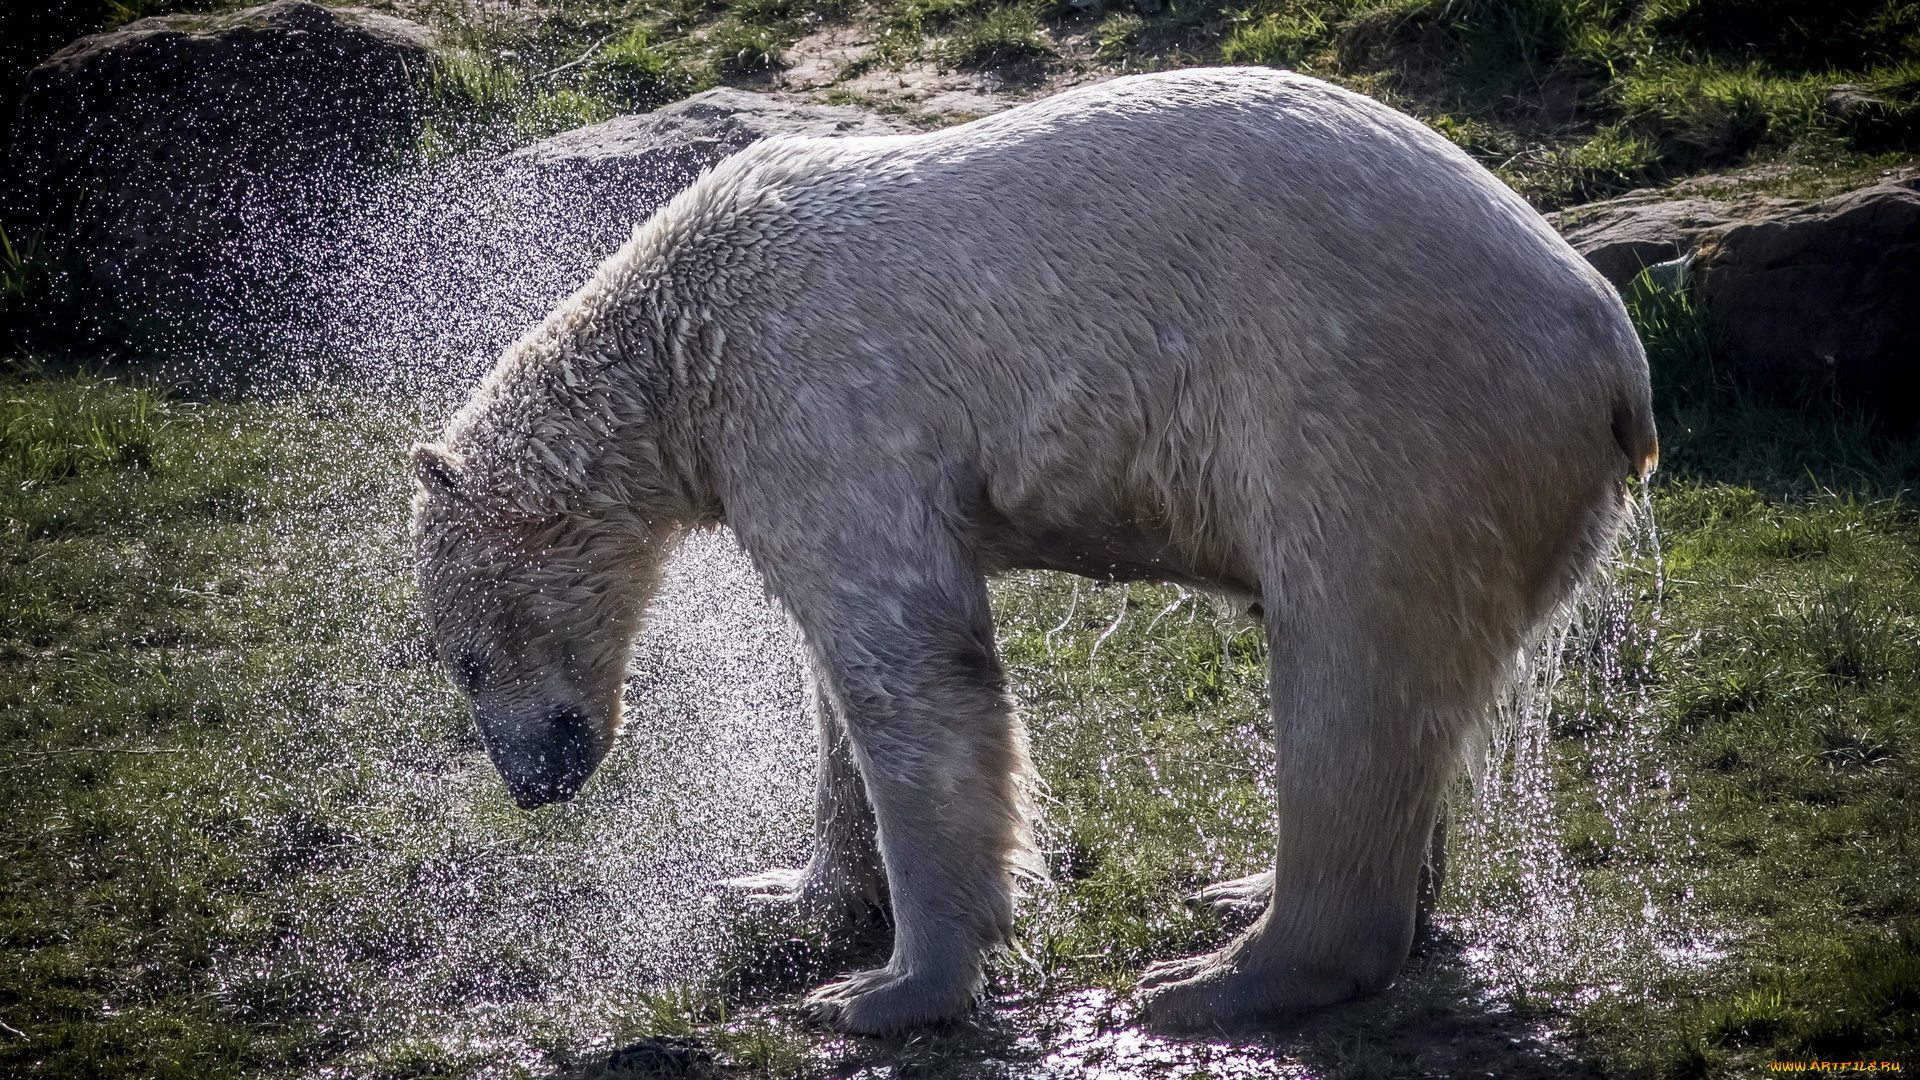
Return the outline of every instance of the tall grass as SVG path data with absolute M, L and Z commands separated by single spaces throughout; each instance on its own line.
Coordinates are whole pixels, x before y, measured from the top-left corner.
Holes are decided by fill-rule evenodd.
M 429 161 L 474 152 L 489 152 L 609 118 L 615 111 L 611 104 L 595 96 L 564 88 L 556 89 L 528 77 L 519 66 L 471 49 L 438 50 L 431 60 L 425 82 L 429 106 L 416 150 Z
M 782 67 L 781 39 L 771 28 L 730 20 L 721 23 L 710 31 L 706 39 L 707 51 L 715 71 L 726 74 L 749 74 Z
M 1323 48 L 1331 38 L 1332 29 L 1318 12 L 1268 13 L 1255 19 L 1245 19 L 1221 45 L 1221 58 L 1225 63 L 1263 65 L 1286 67 L 1297 64 Z
M 32 390 L 16 380 L 0 381 L 0 477 L 14 484 L 55 483 L 104 470 L 150 465 L 161 423 L 153 390 L 90 377 L 59 380 Z
M 995 66 L 1047 56 L 1051 49 L 1041 33 L 1040 21 L 1035 9 L 1024 4 L 991 8 L 982 14 L 966 15 L 952 23 L 939 55 L 946 63 L 962 68 Z
M 1684 172 L 1739 163 L 1761 147 L 1783 148 L 1825 132 L 1830 123 L 1822 108 L 1822 77 L 1776 75 L 1757 63 L 1726 64 L 1717 61 L 1691 62 L 1675 57 L 1642 63 L 1608 89 L 1610 101 L 1622 115 L 1621 123 L 1659 147 L 1659 161 L 1672 172 Z
M 1716 325 L 1684 280 L 1662 280 L 1649 270 L 1644 270 L 1624 289 L 1623 298 L 1647 353 L 1657 398 L 1670 406 L 1682 407 L 1703 402 L 1730 389 L 1721 369 L 1721 341 Z

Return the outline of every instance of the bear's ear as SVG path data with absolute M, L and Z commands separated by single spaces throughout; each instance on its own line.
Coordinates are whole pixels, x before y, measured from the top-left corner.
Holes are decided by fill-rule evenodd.
M 412 447 L 411 458 L 414 471 L 419 480 L 429 491 L 441 496 L 465 501 L 461 488 L 461 458 L 442 447 L 434 444 L 417 443 Z

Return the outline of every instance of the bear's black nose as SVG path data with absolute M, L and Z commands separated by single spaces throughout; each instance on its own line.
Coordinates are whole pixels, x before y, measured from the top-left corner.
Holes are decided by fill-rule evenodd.
M 512 798 L 521 809 L 529 810 L 573 798 L 590 774 L 594 765 L 594 740 L 587 719 L 581 711 L 571 706 L 562 706 L 550 710 L 543 730 L 514 746 L 507 760 L 497 762 Z

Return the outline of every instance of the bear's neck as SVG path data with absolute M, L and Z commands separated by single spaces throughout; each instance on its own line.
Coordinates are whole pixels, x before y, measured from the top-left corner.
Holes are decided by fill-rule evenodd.
M 702 441 L 691 436 L 691 404 L 711 399 L 713 341 L 705 320 L 689 314 L 712 309 L 671 294 L 663 274 L 647 274 L 637 265 L 636 238 L 600 268 L 592 280 L 507 351 L 448 428 L 448 447 L 463 456 L 482 490 L 508 511 L 543 516 L 558 514 L 638 515 L 655 521 L 667 517 L 692 523 L 717 515 L 705 468 L 695 455 Z

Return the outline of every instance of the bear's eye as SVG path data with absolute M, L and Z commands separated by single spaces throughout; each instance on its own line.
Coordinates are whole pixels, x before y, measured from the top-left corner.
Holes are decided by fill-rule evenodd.
M 491 665 L 485 658 L 470 652 L 463 652 L 455 660 L 453 666 L 455 676 L 462 690 L 469 694 L 478 693 L 484 686 L 491 672 Z

